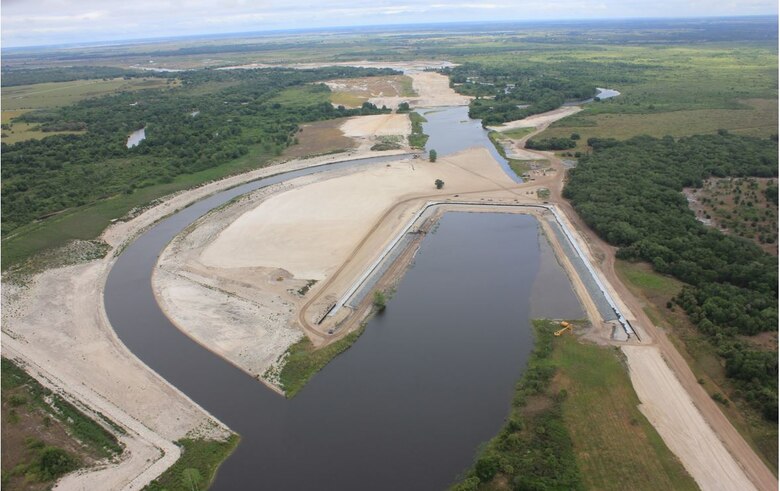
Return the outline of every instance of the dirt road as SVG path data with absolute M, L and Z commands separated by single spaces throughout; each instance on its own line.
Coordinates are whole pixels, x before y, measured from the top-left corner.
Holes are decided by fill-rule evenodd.
M 702 461 L 698 454 L 689 451 L 683 455 L 677 454 L 690 473 L 704 489 L 739 489 L 713 486 L 717 483 L 741 482 L 739 476 L 734 475 L 736 469 L 742 470 L 755 487 L 763 491 L 776 490 L 778 486 L 777 479 L 720 410 L 717 405 L 697 381 L 691 369 L 663 331 L 654 324 L 645 313 L 641 303 L 619 279 L 614 268 L 616 248 L 603 241 L 585 224 L 569 203 L 562 196 L 564 168 L 562 162 L 553 152 L 527 151 L 547 160 L 557 172 L 550 177 L 537 179 L 537 183 L 547 185 L 551 192 L 549 201 L 556 204 L 578 231 L 590 250 L 590 255 L 633 317 L 632 323 L 640 333 L 643 341 L 642 347 L 625 350 L 631 364 L 631 358 L 636 357 L 635 366 L 641 366 L 649 355 L 640 351 L 644 349 L 657 350 L 684 391 L 684 398 L 679 392 L 647 391 L 643 403 L 649 406 L 661 399 L 668 410 L 683 414 L 688 414 L 687 397 L 692 401 L 692 405 L 698 410 L 706 424 L 700 431 L 713 433 L 716 440 L 707 439 L 715 446 L 719 441 L 737 463 L 737 467 Z M 696 438 L 703 437 L 680 431 L 667 431 L 660 424 L 657 428 L 670 448 L 696 448 Z M 537 131 L 526 136 L 524 140 L 536 135 L 550 124 L 548 122 Z M 705 476 L 720 476 L 714 480 Z

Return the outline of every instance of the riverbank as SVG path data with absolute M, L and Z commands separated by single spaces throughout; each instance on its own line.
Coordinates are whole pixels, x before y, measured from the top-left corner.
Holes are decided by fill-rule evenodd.
M 696 484 L 637 408 L 638 400 L 620 359 L 613 349 L 584 343 L 576 338 L 588 328 L 575 320 L 573 333 L 565 332 L 558 338 L 552 333 L 561 328 L 557 321 L 537 320 L 534 324 L 536 345 L 526 371 L 516 389 L 511 412 L 502 430 L 482 450 L 463 481 L 451 489 L 456 490 L 487 489 L 507 483 L 515 487 L 584 489 L 698 489 Z
M 103 488 L 141 487 L 155 478 L 178 459 L 181 450 L 173 442 L 186 438 L 225 439 L 230 433 L 228 429 L 138 360 L 117 338 L 105 314 L 102 292 L 107 276 L 118 254 L 141 232 L 164 217 L 220 190 L 277 173 L 326 164 L 341 159 L 359 159 L 378 154 L 353 152 L 345 156 L 328 156 L 290 162 L 217 181 L 174 195 L 128 219 L 114 224 L 103 233 L 101 239 L 112 248 L 106 257 L 83 263 L 51 269 L 26 277 L 3 277 L 2 300 L 3 354 L 23 364 L 36 379 L 93 411 L 99 412 L 125 429 L 128 435 L 121 440 L 127 449 L 120 463 L 92 472 L 66 476 L 62 483 L 65 488 L 95 488 L 91 483 L 100 483 Z

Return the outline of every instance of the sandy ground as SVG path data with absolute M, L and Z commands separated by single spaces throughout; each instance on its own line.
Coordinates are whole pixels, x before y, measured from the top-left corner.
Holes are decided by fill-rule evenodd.
M 26 280 L 24 284 L 14 283 L 4 277 L 2 288 L 2 354 L 20 361 L 41 382 L 54 388 L 84 408 L 99 412 L 125 428 L 128 434 L 123 440 L 127 449 L 120 463 L 67 476 L 60 482 L 64 489 L 139 489 L 156 477 L 178 458 L 179 450 L 172 442 L 186 436 L 222 438 L 228 435 L 228 430 L 184 395 L 142 364 L 117 338 L 105 316 L 101 290 L 114 259 L 112 251 L 106 258 L 73 266 L 51 269 Z M 132 219 L 115 223 L 100 237 L 116 251 L 143 230 L 165 216 L 217 191 L 272 174 L 350 158 L 359 158 L 381 154 L 352 152 L 348 154 L 294 161 L 232 177 L 177 194 L 146 210 L 139 210 Z
M 632 383 L 642 403 L 639 408 L 657 430 L 669 447 L 680 459 L 687 470 L 703 490 L 752 490 L 756 489 L 729 453 L 694 405 L 690 397 L 663 359 L 659 350 L 654 347 L 626 346 L 622 348 L 627 357 Z
M 548 125 L 553 122 L 576 113 L 583 109 L 578 106 L 566 106 L 551 111 L 535 115 L 519 120 L 508 122 L 498 126 L 491 126 L 487 129 L 498 131 L 502 131 L 517 128 L 536 127 L 540 127 Z
M 407 136 L 411 133 L 411 122 L 407 114 L 381 114 L 377 115 L 360 116 L 349 118 L 341 125 L 340 129 L 344 135 L 353 139 L 357 145 L 358 151 L 367 151 L 375 144 L 382 140 L 382 137 L 397 137 L 398 143 L 404 148 L 408 148 Z
M 384 105 L 390 108 L 395 108 L 402 102 L 407 102 L 413 107 L 438 107 L 468 105 L 472 97 L 457 94 L 449 85 L 449 77 L 435 72 L 410 70 L 405 72 L 413 80 L 413 88 L 417 95 L 410 97 L 373 97 L 369 101 L 380 107 Z
M 448 193 L 499 189 L 512 184 L 485 149 L 474 149 L 431 163 L 421 159 L 410 159 L 303 177 L 247 197 L 242 201 L 208 216 L 171 243 L 162 256 L 153 281 L 156 293 L 167 315 L 187 334 L 254 376 L 261 375 L 303 334 L 295 317 L 302 304 L 316 296 L 319 302 L 307 311 L 316 317 L 347 288 L 349 282 L 376 254 L 389 235 L 369 233 L 379 224 L 393 230 L 409 219 L 427 196 L 444 194 L 434 188 L 436 178 L 444 180 Z M 361 255 L 355 253 L 355 245 L 370 234 L 372 238 Z M 317 280 L 310 293 L 302 294 L 301 290 L 309 280 Z M 400 201 L 404 206 L 394 209 Z

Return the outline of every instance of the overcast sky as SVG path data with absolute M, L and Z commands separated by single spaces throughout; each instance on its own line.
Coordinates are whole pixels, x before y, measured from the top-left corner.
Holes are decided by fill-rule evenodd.
M 2 43 L 3 47 L 133 39 L 185 35 L 258 31 L 297 28 L 467 21 L 663 17 L 681 17 L 777 14 L 778 0 L 490 0 L 486 1 L 464 0 L 449 2 L 438 0 L 301 0 L 2 0 Z

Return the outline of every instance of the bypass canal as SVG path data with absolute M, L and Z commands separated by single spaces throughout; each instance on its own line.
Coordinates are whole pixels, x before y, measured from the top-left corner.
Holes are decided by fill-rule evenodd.
M 111 323 L 123 342 L 146 364 L 243 437 L 238 449 L 222 466 L 212 489 L 329 489 L 350 490 L 443 489 L 470 465 L 479 445 L 496 434 L 509 410 L 514 384 L 521 375 L 533 344 L 529 318 L 533 316 L 580 317 L 580 306 L 540 232 L 535 218 L 525 215 L 489 213 L 446 213 L 433 233 L 426 237 L 413 265 L 401 281 L 385 313 L 370 320 L 366 331 L 353 347 L 330 363 L 292 400 L 285 399 L 184 335 L 167 319 L 155 301 L 150 280 L 158 255 L 172 238 L 203 214 L 235 197 L 255 189 L 303 175 L 357 165 L 371 165 L 384 159 L 371 159 L 297 171 L 254 182 L 211 196 L 165 219 L 138 238 L 120 255 L 107 280 L 104 303 Z M 531 298 L 548 300 L 531 310 Z

